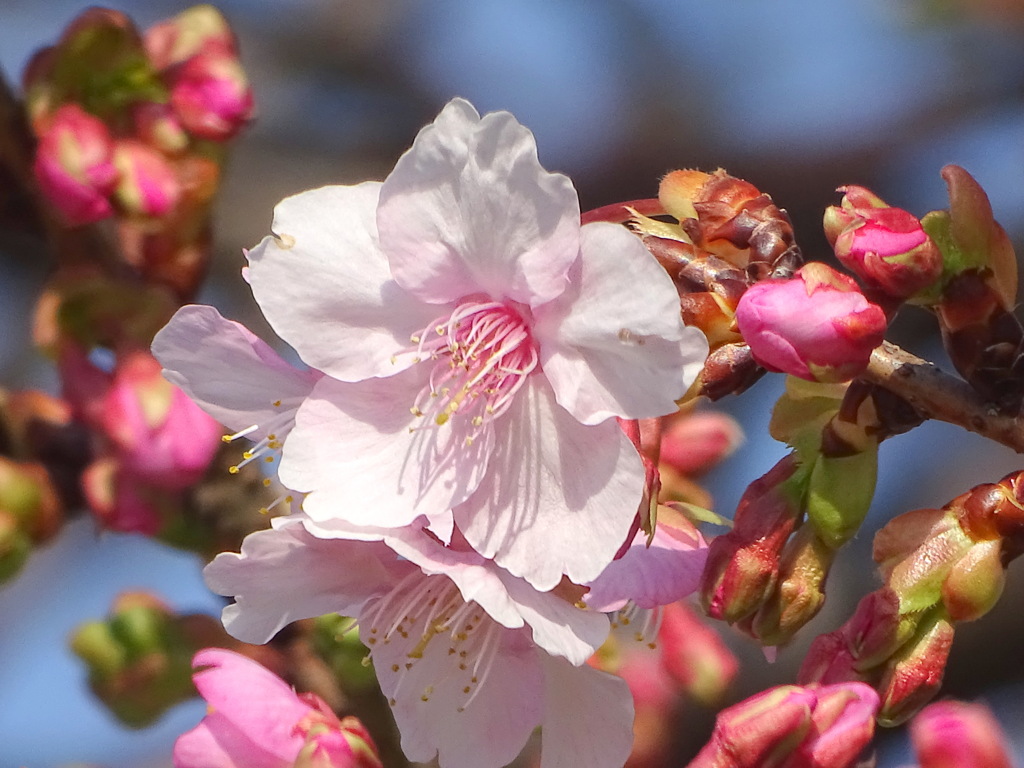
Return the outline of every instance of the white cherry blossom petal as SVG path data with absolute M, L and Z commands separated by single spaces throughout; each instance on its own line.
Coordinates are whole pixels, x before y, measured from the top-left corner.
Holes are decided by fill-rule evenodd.
M 617 768 L 624 765 L 632 749 L 634 711 L 632 694 L 623 679 L 585 665 L 576 667 L 557 657 L 542 657 L 545 686 L 540 768 Z M 586 702 L 585 709 L 581 713 L 581 702 Z
M 284 421 L 290 425 L 291 416 L 311 390 L 319 374 L 313 371 L 298 369 L 284 361 L 272 348 L 240 324 L 223 318 L 214 307 L 200 305 L 189 305 L 181 308 L 154 338 L 151 351 L 164 368 L 164 377 L 181 389 L 208 414 L 232 430 L 241 430 L 256 425 L 246 436 L 255 441 L 264 438 Z
M 372 542 L 345 542 L 337 540 L 319 540 L 304 530 L 299 520 L 277 518 L 282 522 L 277 528 L 249 534 L 243 542 L 240 553 L 220 553 L 204 570 L 204 577 L 209 588 L 215 593 L 234 597 L 235 602 L 223 610 L 223 624 L 232 636 L 249 643 L 265 643 L 286 625 L 294 621 L 333 612 L 355 615 L 367 599 L 391 581 L 392 576 L 382 564 L 387 556 L 385 545 Z
M 304 192 L 286 199 L 275 208 L 272 235 L 248 252 L 248 278 L 257 302 L 275 331 L 290 344 L 307 364 L 340 380 L 355 381 L 370 377 L 394 375 L 410 365 L 414 357 L 409 338 L 435 316 L 438 309 L 424 304 L 401 289 L 391 276 L 389 266 L 377 243 L 376 212 L 380 182 L 368 182 L 354 186 L 331 186 Z
M 481 628 L 481 643 L 491 643 L 487 648 L 473 647 L 474 653 L 464 658 L 449 653 L 449 645 L 438 638 L 426 646 L 421 657 L 409 659 L 407 646 L 377 643 L 373 647 L 374 664 L 382 690 L 388 699 L 400 731 L 402 748 L 408 758 L 417 762 L 428 762 L 438 755 L 440 768 L 499 768 L 508 764 L 518 755 L 530 734 L 540 721 L 544 689 L 538 653 L 525 630 L 507 630 L 484 618 L 490 629 Z M 373 638 L 364 628 L 360 634 L 365 644 Z
M 597 577 L 625 541 L 642 496 L 645 472 L 637 452 L 614 421 L 590 426 L 581 424 L 555 402 L 553 393 L 542 377 L 532 376 L 497 431 L 487 473 L 469 500 L 453 508 L 456 524 L 474 549 L 543 592 L 552 589 L 565 575 L 575 583 L 586 583 Z
M 400 159 L 382 187 L 377 217 L 381 246 L 390 263 L 393 276 L 401 286 L 427 303 L 445 303 L 476 294 L 534 305 L 552 300 L 566 288 L 566 271 L 578 255 L 580 211 L 576 192 L 567 176 L 548 172 L 539 164 L 534 136 L 507 112 L 490 113 L 482 118 L 465 99 L 452 100 L 433 123 L 421 130 L 412 147 Z
M 411 524 L 419 515 L 438 516 L 473 492 L 486 470 L 491 442 L 489 430 L 466 446 L 468 423 L 455 418 L 441 426 L 413 414 L 410 408 L 426 383 L 426 371 L 414 369 L 394 377 L 346 384 L 324 376 L 296 414 L 296 423 L 285 444 L 279 475 L 284 486 L 308 494 L 302 508 L 314 521 L 323 522 L 338 518 L 359 526 L 399 527 Z
M 707 354 L 707 340 L 697 328 L 687 328 L 681 321 L 678 294 L 666 273 L 635 236 L 617 224 L 595 223 L 582 227 L 581 258 L 570 271 L 570 287 L 557 300 L 534 310 L 534 333 L 540 347 L 542 368 L 555 391 L 558 403 L 586 425 L 616 416 L 624 418 L 649 418 L 675 412 L 676 404 L 699 373 Z

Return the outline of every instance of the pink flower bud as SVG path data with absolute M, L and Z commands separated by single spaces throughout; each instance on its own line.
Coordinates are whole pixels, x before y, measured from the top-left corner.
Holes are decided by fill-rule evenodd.
M 837 382 L 852 379 L 867 367 L 872 350 L 882 342 L 887 322 L 883 310 L 865 298 L 852 279 L 821 263 L 810 263 L 799 269 L 791 280 L 770 279 L 759 282 L 750 287 L 740 299 L 736 314 L 738 326 L 756 361 L 767 369 L 819 382 Z
M 199 53 L 214 50 L 235 54 L 234 36 L 226 20 L 218 10 L 210 5 L 198 5 L 187 9 L 173 18 L 155 24 L 144 32 L 144 44 L 147 56 L 155 69 L 161 71 L 186 60 Z
M 731 454 L 743 441 L 743 431 L 736 421 L 724 413 L 710 412 L 682 413 L 668 420 L 661 439 L 660 461 L 683 475 L 695 475 L 707 470 Z
M 907 211 L 890 206 L 863 187 L 847 186 L 839 189 L 845 195 L 840 205 L 827 208 L 824 217 L 825 234 L 842 264 L 863 279 L 866 285 L 898 298 L 906 298 L 933 284 L 942 273 L 942 257 L 938 247 L 923 229 L 920 221 Z
M 225 141 L 236 135 L 252 116 L 254 102 L 252 92 L 243 69 L 234 55 L 218 51 L 198 53 L 176 68 L 171 78 L 171 103 L 183 126 L 198 137 L 214 141 Z
M 899 725 L 910 717 L 936 694 L 940 687 L 954 636 L 954 628 L 951 622 L 939 615 L 934 615 L 922 621 L 916 637 L 902 648 L 889 663 L 877 690 L 881 691 L 882 706 L 878 716 L 878 723 L 887 727 Z
M 869 686 L 855 682 L 824 686 L 781 686 L 756 695 L 719 713 L 711 740 L 688 768 L 851 768 L 871 740 L 874 730 L 874 715 L 878 708 L 878 696 Z
M 147 353 L 136 353 L 125 358 L 118 366 L 110 389 L 104 399 L 103 419 L 104 431 L 113 442 L 123 470 L 149 483 L 167 488 L 181 488 L 195 483 L 206 470 L 219 444 L 220 426 L 193 403 L 186 395 L 163 378 L 160 364 Z
M 921 768 L 1013 768 L 999 724 L 988 709 L 981 704 L 946 701 L 927 706 L 910 724 L 911 739 Z
M 163 217 L 172 212 L 181 197 L 181 186 L 173 167 L 161 152 L 139 141 L 133 140 L 122 140 L 117 143 L 114 152 L 114 162 L 120 174 L 120 181 L 116 190 L 117 201 L 130 213 L 148 217 Z
M 41 191 L 66 226 L 81 226 L 110 216 L 113 212 L 109 197 L 117 184 L 117 171 L 113 163 L 113 143 L 109 132 L 104 123 L 75 104 L 65 104 L 54 113 L 41 134 L 34 165 L 34 172 Z
M 693 698 L 706 705 L 712 705 L 720 700 L 738 671 L 738 661 L 716 632 L 701 621 L 695 613 L 684 603 L 680 602 L 665 606 L 662 610 L 662 622 L 658 635 L 658 643 L 661 648 L 661 664 L 665 671 Z
M 779 768 L 811 731 L 812 723 L 811 718 L 816 696 L 810 689 L 790 685 L 780 686 L 758 694 L 720 712 L 710 740 L 687 768 Z
M 362 724 L 350 717 L 340 721 L 321 699 L 311 694 L 297 695 L 284 681 L 251 659 L 223 649 L 205 649 L 194 655 L 193 666 L 198 670 L 192 678 L 210 711 L 198 726 L 180 737 L 175 744 L 173 758 L 175 768 L 241 768 L 258 764 L 264 768 L 379 768 L 382 764 L 372 741 Z
M 181 152 L 188 147 L 189 138 L 169 103 L 143 102 L 133 106 L 132 113 L 136 136 L 149 145 L 171 155 Z

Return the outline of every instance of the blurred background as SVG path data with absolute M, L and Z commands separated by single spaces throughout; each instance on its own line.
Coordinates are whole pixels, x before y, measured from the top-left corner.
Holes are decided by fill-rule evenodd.
M 1024 6 L 1020 0 L 772 0 L 518 0 L 227 0 L 219 4 L 235 27 L 259 107 L 256 123 L 236 145 L 218 207 L 216 261 L 202 298 L 261 333 L 266 328 L 239 274 L 242 250 L 267 233 L 274 204 L 289 194 L 320 185 L 383 178 L 417 132 L 452 95 L 468 97 L 481 112 L 505 108 L 536 133 L 543 165 L 569 174 L 578 189 L 583 209 L 656 194 L 659 178 L 672 168 L 725 168 L 769 193 L 791 216 L 807 257 L 826 258 L 820 215 L 840 184 L 857 183 L 918 214 L 947 205 L 939 168 L 955 161 L 979 179 L 1019 250 L 1024 243 Z M 139 537 L 97 532 L 90 519 L 78 519 L 0 594 L 0 768 L 96 765 L 111 768 L 167 766 L 173 738 L 200 720 L 203 703 L 183 704 L 145 732 L 127 731 L 89 697 L 84 670 L 65 648 L 65 636 L 80 621 L 104 615 L 113 597 L 124 589 L 152 589 L 178 610 L 218 612 L 221 604 L 202 587 L 198 560 Z M 842 553 L 829 585 L 830 603 L 807 631 L 770 666 L 752 644 L 724 631 L 743 663 L 731 700 L 792 679 L 812 636 L 838 627 L 861 595 L 877 586 L 870 558 L 871 532 L 898 511 L 940 505 L 977 483 L 993 481 L 1024 463 L 1009 451 L 944 425 L 930 424 L 884 444 L 879 489 L 865 533 Z M 1021 751 L 1024 716 L 1024 577 L 1018 564 L 999 605 L 983 621 L 959 628 L 946 680 L 946 694 L 989 702 Z M 4 334 L 0 338 L 0 385 L 54 387 L 57 379 L 27 344 L 32 305 L 46 274 L 46 261 L 25 242 L 0 242 Z M 740 450 L 706 480 L 721 513 L 729 515 L 747 483 L 770 468 L 784 451 L 767 436 L 766 422 L 782 378 L 769 376 L 742 397 L 720 404 L 740 420 L 748 437 Z M 75 0 L 1 0 L 0 5 L 0 67 L 15 82 L 32 50 L 56 40 L 62 27 L 89 4 Z M 935 326 L 926 313 L 907 308 L 897 322 L 892 339 L 930 360 L 942 359 Z M 692 706 L 680 714 L 679 765 L 706 741 L 714 714 Z M 143 27 L 182 10 L 187 4 L 156 1 L 115 4 Z M 894 767 L 909 762 L 900 732 L 880 738 L 879 766 Z

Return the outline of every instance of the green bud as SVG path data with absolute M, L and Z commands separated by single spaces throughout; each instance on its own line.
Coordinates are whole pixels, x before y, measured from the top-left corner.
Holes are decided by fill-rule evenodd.
M 32 551 L 32 542 L 28 534 L 20 527 L 17 519 L 9 513 L 0 511 L 0 584 L 10 579 L 20 572 Z
M 819 456 L 811 471 L 806 504 L 808 519 L 824 542 L 832 548 L 839 548 L 851 538 L 861 526 L 873 499 L 877 476 L 878 443 L 873 439 L 862 451 L 846 456 Z
M 942 601 L 953 621 L 971 621 L 985 614 L 994 606 L 1002 592 L 1005 582 L 1005 571 L 1002 559 L 1002 540 L 996 539 L 977 543 L 953 566 L 941 587 Z

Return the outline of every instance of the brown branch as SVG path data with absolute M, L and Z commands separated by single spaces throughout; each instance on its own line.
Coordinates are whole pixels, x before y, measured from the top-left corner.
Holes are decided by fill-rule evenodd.
M 873 352 L 868 369 L 859 378 L 884 388 L 904 399 L 925 418 L 935 419 L 956 425 L 1006 446 L 1018 453 L 1024 453 L 1024 422 L 1013 416 L 1001 413 L 963 380 L 943 372 L 933 364 L 909 353 L 892 343 L 884 342 Z

